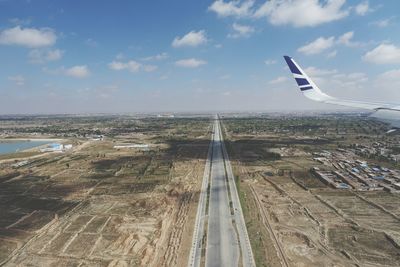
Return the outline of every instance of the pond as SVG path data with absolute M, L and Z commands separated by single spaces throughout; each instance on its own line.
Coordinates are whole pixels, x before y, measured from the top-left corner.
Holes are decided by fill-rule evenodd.
M 0 144 L 0 154 L 4 154 L 13 153 L 24 150 L 32 148 L 46 144 L 50 142 L 51 141 L 34 141 L 26 140 L 22 140 L 20 141 L 4 141 L 6 142 L 1 141 Z

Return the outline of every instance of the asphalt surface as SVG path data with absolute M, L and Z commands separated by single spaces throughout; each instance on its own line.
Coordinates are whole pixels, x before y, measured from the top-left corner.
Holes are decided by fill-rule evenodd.
M 254 257 L 249 239 L 245 222 L 237 190 L 235 180 L 229 158 L 226 148 L 222 140 L 222 150 L 225 161 L 226 171 L 227 178 L 230 190 L 232 204 L 232 208 L 234 211 L 234 220 L 239 240 L 240 240 L 240 245 L 242 260 L 242 265 L 245 267 L 254 267 L 255 265 Z
M 200 266 L 202 257 L 202 250 L 205 224 L 207 223 L 207 229 L 205 263 L 205 267 L 238 266 L 240 260 L 243 267 L 253 267 L 255 264 L 238 195 L 231 166 L 221 132 L 219 120 L 217 118 L 214 123 L 212 139 L 210 145 L 204 173 L 193 235 L 193 240 L 188 263 L 190 267 L 196 267 Z M 207 189 L 210 185 L 210 191 L 208 205 L 208 215 L 206 211 L 207 199 Z
M 201 254 L 202 248 L 202 244 L 204 233 L 204 226 L 206 219 L 206 206 L 207 190 L 209 183 L 210 170 L 212 157 L 213 147 L 213 143 L 214 135 L 213 133 L 212 138 L 209 147 L 208 154 L 205 166 L 202 185 L 199 200 L 194 229 L 193 234 L 191 251 L 190 252 L 188 264 L 189 267 L 196 267 L 200 266 L 202 253 Z
M 216 119 L 214 130 L 214 136 L 213 153 L 211 169 L 209 207 L 206 256 L 206 267 L 233 266 L 238 266 L 240 253 L 238 240 L 232 220 L 228 194 L 228 189 L 226 179 L 224 161 L 222 150 L 222 143 L 219 123 Z

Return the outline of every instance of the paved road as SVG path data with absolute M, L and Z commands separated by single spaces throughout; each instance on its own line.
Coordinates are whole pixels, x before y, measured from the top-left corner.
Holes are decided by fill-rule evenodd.
M 203 176 L 203 180 L 201 189 L 200 194 L 198 206 L 196 218 L 193 234 L 191 251 L 190 252 L 188 264 L 189 267 L 196 267 L 200 266 L 202 253 L 201 254 L 202 248 L 202 244 L 204 232 L 204 226 L 206 218 L 206 206 L 207 190 L 209 183 L 209 179 L 212 156 L 214 137 L 213 133 L 209 147 L 208 154 L 206 162 Z M 214 127 L 213 130 L 214 133 Z
M 220 131 L 219 121 L 216 119 L 214 129 L 214 139 L 212 163 L 211 168 L 209 208 L 209 212 L 207 238 L 206 259 L 206 267 L 233 266 L 238 266 L 240 253 L 238 240 L 232 220 L 232 215 L 231 215 L 225 171 L 224 160 L 222 152 L 222 143 Z
M 205 262 L 205 267 L 224 266 L 239 266 L 240 259 L 243 267 L 251 267 L 255 266 L 254 260 L 236 187 L 230 163 L 221 132 L 219 121 L 217 117 L 214 123 L 212 139 L 205 168 L 194 230 L 192 246 L 189 258 L 188 266 L 193 267 L 199 267 L 201 262 L 202 239 L 204 235 L 204 226 L 206 222 L 208 223 Z M 209 184 L 210 179 L 210 189 L 208 215 L 206 214 L 207 196 L 207 188 Z
M 252 252 L 250 241 L 248 235 L 242 210 L 236 186 L 235 180 L 229 158 L 226 148 L 222 140 L 222 150 L 225 161 L 226 171 L 228 181 L 231 194 L 232 205 L 234 212 L 234 219 L 237 231 L 238 236 L 240 241 L 240 246 L 242 259 L 242 263 L 244 267 L 254 267 L 255 265 L 254 256 Z

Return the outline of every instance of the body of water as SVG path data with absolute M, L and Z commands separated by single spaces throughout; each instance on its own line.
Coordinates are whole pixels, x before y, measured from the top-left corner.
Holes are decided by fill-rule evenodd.
M 0 143 L 0 154 L 14 153 L 20 151 L 27 149 L 33 148 L 39 146 L 40 146 L 51 142 L 47 141 L 32 141 L 23 140 L 19 141 L 1 142 Z

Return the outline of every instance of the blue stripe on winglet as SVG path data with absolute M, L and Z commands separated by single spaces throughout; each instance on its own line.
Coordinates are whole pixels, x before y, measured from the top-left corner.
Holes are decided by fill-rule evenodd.
M 302 92 L 303 91 L 313 89 L 313 87 L 311 86 L 306 87 L 300 88 Z
M 288 56 L 284 56 L 284 58 L 288 66 L 292 73 L 299 74 L 301 75 L 302 73 L 300 71 L 295 65 L 292 61 L 292 59 Z
M 309 81 L 308 83 L 307 79 L 301 78 L 295 78 L 296 82 L 297 82 L 298 86 L 307 85 L 309 85 Z

